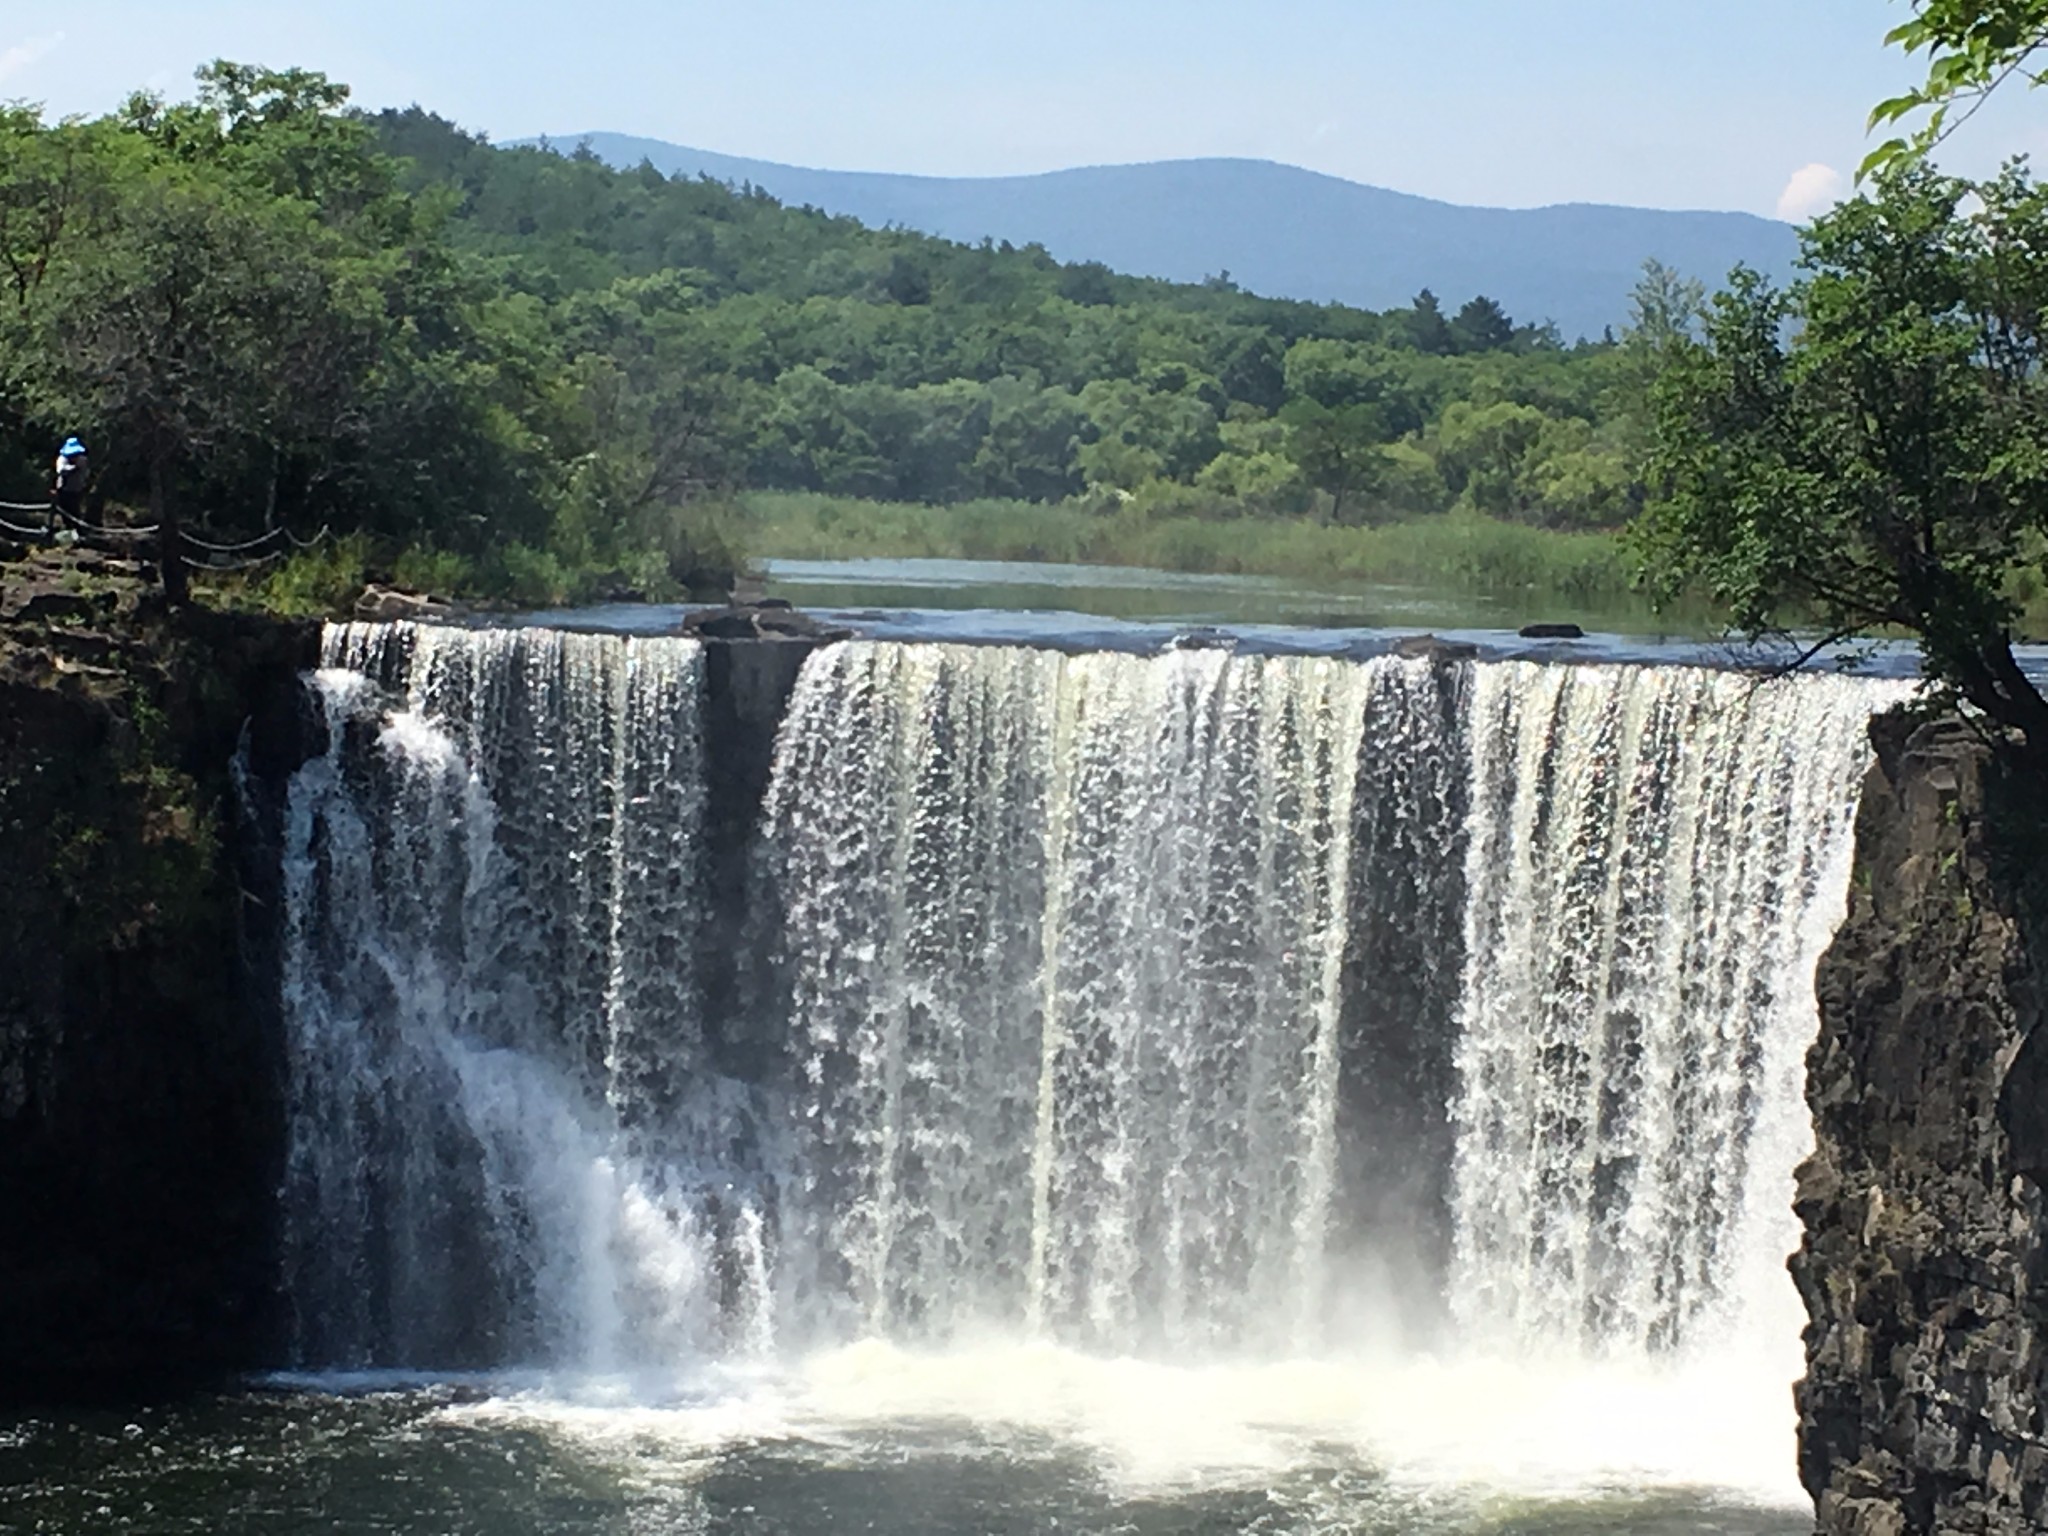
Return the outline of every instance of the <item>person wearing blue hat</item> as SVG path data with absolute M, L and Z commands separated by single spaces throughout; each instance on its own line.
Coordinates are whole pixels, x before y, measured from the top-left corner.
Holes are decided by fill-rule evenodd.
M 66 439 L 56 455 L 53 495 L 56 508 L 63 518 L 74 524 L 81 522 L 83 505 L 90 473 L 88 456 L 84 444 L 74 435 Z

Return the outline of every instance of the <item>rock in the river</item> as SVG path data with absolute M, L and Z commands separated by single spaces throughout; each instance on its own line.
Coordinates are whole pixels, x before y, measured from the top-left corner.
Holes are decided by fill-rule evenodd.
M 765 599 L 755 603 L 703 610 L 687 615 L 680 632 L 696 638 L 716 640 L 799 639 L 820 642 L 849 638 L 852 631 L 828 625 L 791 607 L 785 600 Z
M 1850 913 L 1818 970 L 1821 1034 L 1809 1057 L 1808 1098 L 1816 1121 L 1817 1151 L 1800 1169 L 1796 1202 L 1806 1238 L 1791 1267 L 1809 1311 L 1807 1375 L 1799 1387 L 1801 1477 L 1816 1501 L 1822 1536 L 1902 1536 L 1935 1533 L 2011 1536 L 2048 1531 L 2048 1365 L 2042 1193 L 2035 1182 L 2048 1158 L 2036 957 L 2040 952 L 2025 885 L 2041 865 L 2044 787 L 2004 768 L 1978 736 L 1957 720 L 1918 727 L 1890 716 L 1872 726 L 1880 757 L 1864 788 Z
M 353 615 L 358 621 L 371 622 L 416 621 L 421 622 L 444 622 L 463 617 L 467 610 L 456 604 L 440 600 L 428 595 L 373 584 L 366 586 L 354 604 Z
M 1478 657 L 1479 648 L 1471 643 L 1447 641 L 1433 634 L 1403 636 L 1395 645 L 1394 654 L 1403 658 L 1445 661 L 1464 660 Z
M 1521 638 L 1534 639 L 1575 640 L 1584 638 L 1585 632 L 1579 624 L 1567 622 L 1540 622 L 1523 625 L 1517 633 Z

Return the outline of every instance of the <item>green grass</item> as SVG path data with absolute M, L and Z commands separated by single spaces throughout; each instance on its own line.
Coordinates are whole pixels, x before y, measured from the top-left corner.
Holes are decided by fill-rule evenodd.
M 742 538 L 756 557 L 814 559 L 925 557 L 1137 565 L 1179 571 L 1415 585 L 1479 593 L 1530 592 L 1583 599 L 1626 600 L 1631 594 L 1630 569 L 1618 538 L 1612 534 L 1560 532 L 1455 512 L 1376 527 L 1333 527 L 1300 520 L 1149 518 L 1128 509 L 1103 513 L 1073 503 L 1047 504 L 987 500 L 944 506 L 873 502 L 808 493 L 756 492 L 743 498 Z
M 362 588 L 369 542 L 365 535 L 355 534 L 323 541 L 311 549 L 295 550 L 277 564 L 249 577 L 216 577 L 203 572 L 195 573 L 194 584 L 231 603 L 287 617 L 322 617 L 344 611 Z

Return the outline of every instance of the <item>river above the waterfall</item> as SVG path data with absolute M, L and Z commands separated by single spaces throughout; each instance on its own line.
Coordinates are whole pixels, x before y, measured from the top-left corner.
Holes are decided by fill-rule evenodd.
M 1514 630 L 1533 621 L 1574 621 L 1589 631 L 1699 639 L 1715 632 L 1699 615 L 1659 617 L 1643 599 L 1628 595 L 1586 600 L 1440 586 L 1289 578 L 1231 573 L 1191 573 L 1139 567 L 1036 562 L 919 559 L 769 560 L 762 563 L 763 593 L 806 607 L 957 611 L 987 610 L 1064 612 L 1138 623 L 1294 626 L 1304 628 Z
M 1563 600 L 1535 595 L 1380 583 L 1312 582 L 1258 575 L 1185 573 L 1147 568 L 1030 562 L 909 558 L 762 561 L 758 596 L 788 603 L 827 625 L 877 640 L 1026 645 L 1076 652 L 1103 650 L 1149 653 L 1188 637 L 1262 654 L 1371 656 L 1425 632 L 1488 658 L 1690 664 L 1721 668 L 1768 668 L 1786 663 L 1800 653 L 1795 642 L 1747 643 L 1697 611 L 1660 615 L 1640 599 Z M 696 605 L 621 602 L 531 613 L 518 622 L 631 635 L 675 632 Z M 1912 677 L 1918 666 L 1911 644 L 1890 640 L 1827 647 L 1808 664 L 1886 677 Z M 1518 630 L 1532 623 L 1576 623 L 1585 633 L 1575 640 L 1527 639 Z M 2048 673 L 2048 647 L 2020 652 L 2028 671 Z

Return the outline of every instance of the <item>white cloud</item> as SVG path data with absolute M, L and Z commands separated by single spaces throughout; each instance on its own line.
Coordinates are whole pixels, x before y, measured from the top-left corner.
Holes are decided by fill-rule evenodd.
M 34 38 L 0 49 L 0 81 L 5 81 L 28 68 L 58 48 L 64 41 L 65 35 L 62 31 Z
M 1802 222 L 1831 206 L 1840 199 L 1847 189 L 1847 181 L 1842 173 L 1824 163 L 1809 163 L 1793 173 L 1778 198 L 1776 209 L 1779 218 L 1794 222 Z

